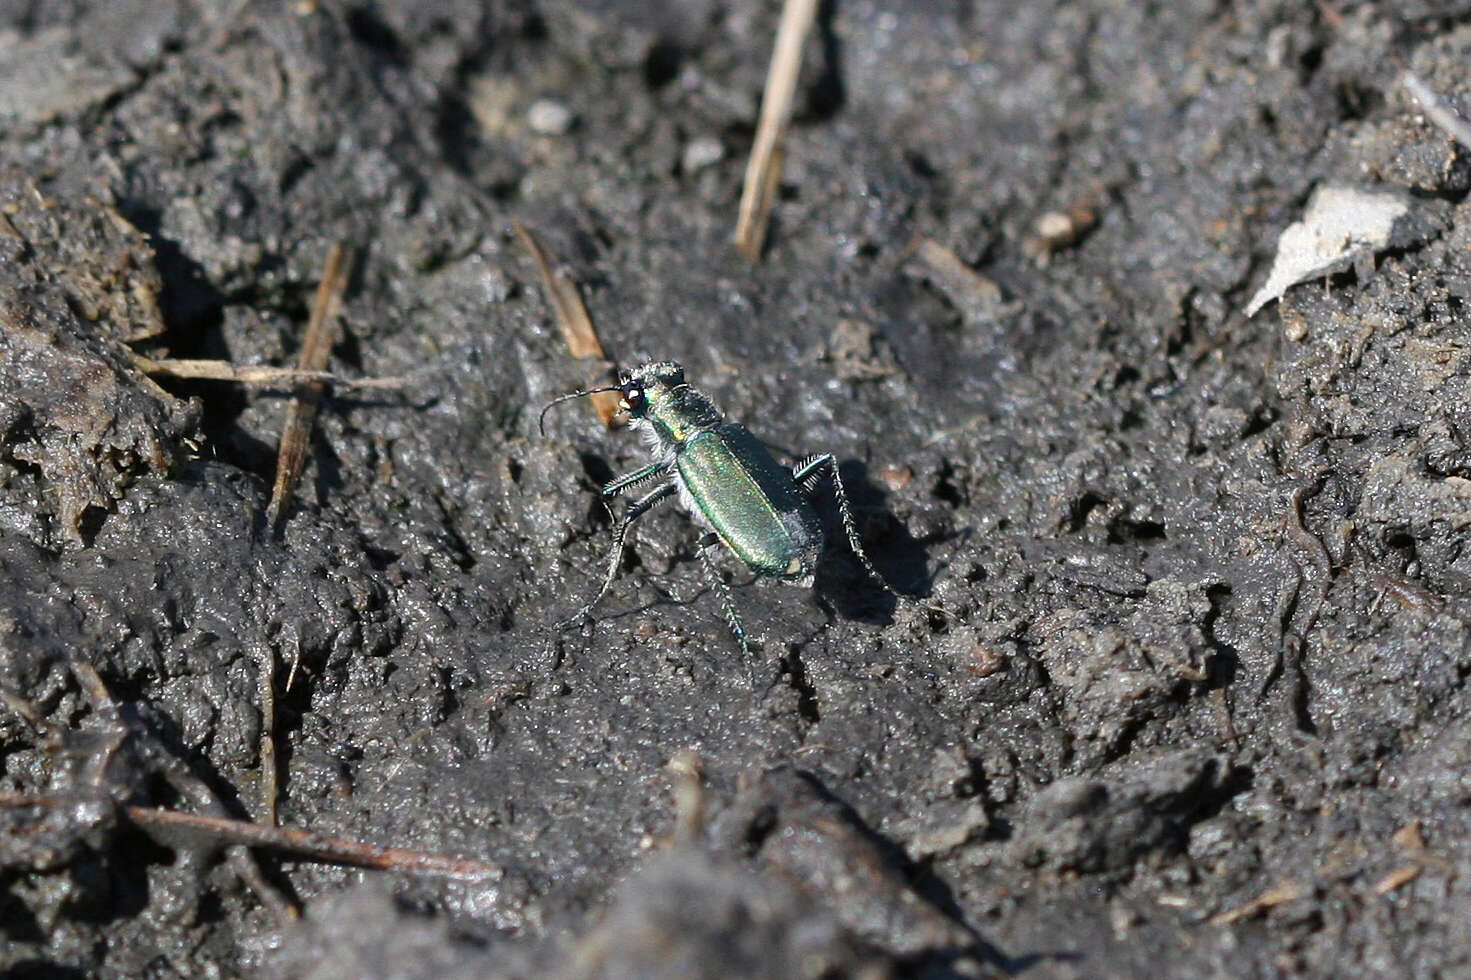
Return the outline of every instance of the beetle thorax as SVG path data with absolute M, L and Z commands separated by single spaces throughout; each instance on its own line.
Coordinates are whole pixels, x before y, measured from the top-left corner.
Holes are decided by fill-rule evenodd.
M 655 386 L 646 390 L 647 407 L 641 418 L 637 417 L 630 420 L 656 453 L 666 454 L 677 451 L 679 447 L 699 432 L 712 428 L 722 421 L 720 413 L 709 399 L 685 383 L 675 386 Z

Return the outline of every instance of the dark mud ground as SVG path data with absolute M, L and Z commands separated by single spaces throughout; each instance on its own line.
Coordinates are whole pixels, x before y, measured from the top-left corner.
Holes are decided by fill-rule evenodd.
M 1471 293 L 1471 164 L 1398 84 L 1406 68 L 1471 112 L 1471 3 L 831 3 L 809 47 L 769 248 L 751 267 L 728 244 L 777 16 L 772 3 L 565 3 L 0 1 L 0 582 L 3 965 L 11 976 L 821 976 L 1471 975 L 1471 693 L 1471 418 L 1465 305 Z M 538 406 L 593 376 L 567 356 L 513 224 L 531 224 L 580 280 L 608 352 L 624 366 L 665 356 L 783 453 L 836 452 L 881 570 L 955 615 L 890 602 L 835 545 L 813 592 L 733 580 L 760 656 L 743 665 L 693 554 L 697 535 L 675 508 L 646 518 L 596 625 L 558 635 L 548 628 L 594 589 L 610 530 L 594 489 L 644 459 L 637 438 L 601 429 L 585 402 L 562 407 L 537 436 Z M 295 924 L 260 903 L 217 848 L 143 834 L 118 804 L 201 810 L 192 774 L 237 818 L 260 813 L 260 667 L 275 662 L 281 822 L 364 841 L 484 858 L 505 872 L 481 882 L 347 869 L 260 853 L 263 878 L 304 910 Z M 358 246 L 333 371 L 409 379 L 406 395 L 337 393 L 323 405 L 302 490 L 277 539 L 263 525 L 284 398 L 219 383 L 144 380 L 127 352 L 291 364 L 330 242 Z M 1241 312 L 1313 188 L 1331 181 L 1403 188 L 1423 231 L 1368 264 L 1300 286 L 1249 321 Z M 699 754 L 709 823 L 679 847 L 668 762 L 684 749 Z M 1042 215 L 1093 211 L 1080 239 L 1038 262 L 1034 228 Z M 122 707 L 98 710 L 71 661 L 91 663 Z M 531 126 L 539 98 L 572 112 L 563 133 Z M 926 238 L 975 271 L 924 264 Z

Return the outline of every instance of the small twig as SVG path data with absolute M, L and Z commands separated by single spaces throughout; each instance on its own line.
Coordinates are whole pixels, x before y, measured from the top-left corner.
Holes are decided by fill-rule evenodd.
M 6 808 L 17 809 L 32 807 L 41 808 L 55 808 L 67 805 L 71 801 L 55 796 L 33 796 L 9 792 L 0 792 L 0 807 Z
M 69 663 L 70 671 L 94 708 L 100 712 L 116 712 L 117 705 L 95 668 L 88 662 L 80 660 L 74 660 Z
M 295 857 L 327 863 L 417 874 L 435 874 L 470 880 L 481 880 L 502 876 L 503 868 L 489 862 L 409 849 L 383 847 L 345 838 L 291 828 L 272 827 L 247 821 L 188 813 L 169 809 L 124 805 L 118 810 L 129 822 L 164 839 L 194 836 L 206 839 L 210 843 L 238 847 L 264 848 Z M 41 807 L 56 808 L 68 805 L 73 800 L 58 796 L 31 796 L 0 792 L 0 807 L 11 808 Z
M 268 527 L 274 530 L 304 468 L 308 452 L 310 435 L 323 385 L 319 382 L 308 382 L 301 385 L 288 408 L 279 444 L 275 481 L 266 514 Z M 348 268 L 347 251 L 341 243 L 334 243 L 329 251 L 298 359 L 298 368 L 305 371 L 323 371 L 335 340 L 334 324 L 341 296 L 347 284 Z
M 773 200 L 779 181 L 782 158 L 780 148 L 786 133 L 799 74 L 804 44 L 816 15 L 818 0 L 785 0 L 777 33 L 774 52 L 767 76 L 755 138 L 746 170 L 734 241 L 737 247 L 748 260 L 754 262 L 759 259 L 765 239 Z
M 538 268 L 548 300 L 572 357 L 577 358 L 605 358 L 604 352 L 576 282 L 567 266 L 554 261 L 527 226 L 518 223 L 514 226 L 516 234 Z
M 305 830 L 271 826 L 247 821 L 185 813 L 166 809 L 126 806 L 122 810 L 129 820 L 143 828 L 171 832 L 197 833 L 225 843 L 270 849 L 322 862 L 420 874 L 440 874 L 452 877 L 476 880 L 500 876 L 503 872 L 499 866 L 488 862 L 408 849 L 385 847 Z
M 607 369 L 607 359 L 578 286 L 568 267 L 554 261 L 527 226 L 516 222 L 514 229 L 523 246 L 536 264 L 546 297 L 572 357 L 576 359 L 596 359 L 602 371 Z M 589 396 L 603 424 L 609 427 L 618 411 L 619 395 L 615 392 L 599 392 Z M 601 379 L 587 379 L 595 387 L 605 382 Z
M 1471 125 L 1454 110 L 1446 101 L 1434 92 L 1417 76 L 1412 73 L 1406 73 L 1402 78 L 1402 83 L 1421 105 L 1426 117 L 1441 128 L 1454 139 L 1465 147 L 1471 150 Z
M 701 761 L 698 753 L 688 748 L 675 753 L 668 764 L 675 807 L 675 819 L 674 842 L 676 846 L 692 846 L 697 842 L 705 824 L 705 805 L 701 774 Z
M 218 819 L 228 819 L 227 810 L 210 788 L 196 776 L 136 719 L 124 715 L 122 708 L 112 697 L 97 671 L 87 662 L 75 659 L 69 664 L 72 673 L 96 712 L 111 722 L 118 734 L 108 744 L 107 754 L 115 753 L 129 740 L 133 740 L 142 758 L 177 792 L 195 806 Z M 266 880 L 251 852 L 242 845 L 227 844 L 225 851 L 226 860 L 237 875 L 267 908 L 283 920 L 297 919 L 298 912 L 288 899 Z M 104 759 L 97 768 L 96 778 L 100 781 L 105 775 L 107 763 Z
M 1001 290 L 993 281 L 969 266 L 950 248 L 930 238 L 922 238 L 914 245 L 913 250 L 916 258 L 924 267 L 930 279 L 946 296 L 961 315 L 967 326 L 991 324 L 1006 310 Z
M 1283 520 L 1283 531 L 1308 557 L 1317 575 L 1314 584 L 1313 606 L 1309 607 L 1302 625 L 1297 631 L 1298 640 L 1305 644 L 1309 632 L 1316 621 L 1326 601 L 1332 576 L 1332 562 L 1325 546 L 1320 538 L 1308 530 L 1305 521 L 1305 502 L 1321 492 L 1323 484 L 1321 478 L 1310 485 L 1296 487 L 1290 496 L 1289 504 L 1290 510 Z
M 1228 925 L 1283 904 L 1298 900 L 1311 893 L 1311 888 L 1297 881 L 1288 880 L 1273 886 L 1245 904 L 1217 915 L 1210 920 L 1213 925 Z
M 1225 686 L 1214 688 L 1211 692 L 1211 698 L 1216 715 L 1218 726 L 1222 734 L 1222 739 L 1230 744 L 1233 748 L 1239 745 L 1241 740 L 1240 734 L 1236 731 L 1232 717 L 1230 704 Z
M 1375 613 L 1385 597 L 1391 599 L 1402 608 L 1431 616 L 1440 612 L 1444 604 L 1441 599 L 1422 587 L 1400 577 L 1387 574 L 1375 574 L 1372 581 L 1381 590 L 1370 606 L 1370 611 Z
M 269 826 L 276 826 L 278 822 L 279 773 L 275 739 L 276 715 L 276 701 L 274 693 L 274 679 L 276 660 L 274 649 L 268 644 L 262 644 L 258 654 L 259 658 L 257 669 L 258 695 L 261 717 L 261 726 L 258 750 L 262 775 L 260 790 L 260 818 L 262 823 Z
M 38 732 L 48 733 L 54 730 L 54 726 L 48 722 L 36 707 L 28 701 L 0 686 L 0 703 L 4 703 L 10 710 Z
M 1290 671 L 1293 687 L 1290 699 L 1300 729 L 1311 730 L 1312 722 L 1307 701 L 1310 692 L 1303 656 L 1309 635 L 1325 604 L 1333 574 L 1331 557 L 1321 539 L 1309 530 L 1305 522 L 1305 502 L 1321 492 L 1325 481 L 1320 477 L 1309 483 L 1296 487 L 1290 495 L 1288 512 L 1282 516 L 1281 531 L 1308 558 L 1308 562 L 1294 561 L 1298 574 L 1298 581 L 1290 593 L 1284 591 L 1275 610 L 1281 633 L 1281 641 L 1274 661 L 1256 697 L 1260 701 L 1283 676 Z M 1317 574 L 1308 574 L 1309 563 Z
M 1395 891 L 1419 877 L 1423 870 L 1423 866 L 1416 864 L 1410 864 L 1399 868 L 1385 875 L 1373 885 L 1372 890 L 1376 895 L 1384 896 Z
M 407 379 L 398 377 L 351 379 L 326 371 L 316 371 L 260 365 L 236 365 L 228 361 L 207 359 L 153 359 L 133 352 L 132 359 L 139 369 L 150 375 L 189 380 L 217 380 L 283 391 L 293 391 L 308 383 L 317 383 L 344 390 L 399 389 L 408 383 Z
M 1420 822 L 1417 818 L 1405 824 L 1390 837 L 1391 842 L 1411 859 L 1425 866 L 1433 868 L 1451 877 L 1458 877 L 1459 871 L 1455 863 L 1429 851 L 1420 830 Z

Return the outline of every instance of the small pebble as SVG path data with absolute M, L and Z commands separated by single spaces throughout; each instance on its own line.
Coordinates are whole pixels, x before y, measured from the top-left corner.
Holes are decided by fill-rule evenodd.
M 993 647 L 980 644 L 976 644 L 962 652 L 961 664 L 977 677 L 986 678 L 1006 669 L 1007 659 L 1004 654 Z
M 571 109 L 563 103 L 552 99 L 538 99 L 529 108 L 527 114 L 527 124 L 533 132 L 543 135 L 563 135 L 570 129 L 574 120 L 574 115 Z
M 890 492 L 900 492 L 908 486 L 913 478 L 913 472 L 909 467 L 900 465 L 887 467 L 879 472 L 879 480 Z
M 1041 265 L 1046 265 L 1054 253 L 1076 243 L 1096 225 L 1099 216 L 1091 204 L 1084 202 L 1073 205 L 1067 212 L 1049 212 L 1040 216 L 1034 224 L 1032 234 L 1023 243 L 1023 251 Z
M 711 136 L 701 136 L 690 141 L 683 150 L 682 163 L 683 171 L 687 174 L 694 174 L 719 162 L 725 155 L 724 147 L 718 138 Z

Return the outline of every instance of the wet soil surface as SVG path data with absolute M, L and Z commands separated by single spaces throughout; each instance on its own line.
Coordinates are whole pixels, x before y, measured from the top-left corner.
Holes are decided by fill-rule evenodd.
M 1471 164 L 1400 83 L 1407 69 L 1471 116 L 1471 8 L 1459 3 L 825 3 L 808 45 L 769 240 L 757 265 L 731 248 L 737 201 L 778 16 L 775 3 L 151 0 L 3 1 L 0 20 L 0 924 L 7 975 L 507 976 L 1460 975 L 1471 973 L 1471 696 L 1471 341 Z M 784 458 L 835 452 L 865 547 L 894 586 L 946 612 L 886 596 L 844 546 L 831 494 L 817 494 L 832 540 L 812 590 L 762 582 L 723 560 L 755 650 L 744 659 L 698 558 L 699 530 L 675 505 L 644 517 L 594 623 L 552 628 L 597 590 L 613 529 L 596 489 L 649 459 L 635 435 L 605 429 L 583 400 L 535 420 L 547 400 L 607 376 L 569 357 L 516 224 L 529 226 L 579 283 L 608 355 L 624 368 L 664 357 Z M 355 249 L 332 372 L 404 380 L 402 390 L 335 391 L 321 405 L 305 477 L 276 534 L 264 522 L 286 396 L 219 382 L 144 377 L 133 355 L 292 365 L 327 253 L 337 240 Z M 469 878 L 365 870 L 165 834 L 128 816 L 146 808 L 259 820 L 272 771 L 282 826 L 494 863 L 500 873 Z M 1245 316 L 1285 230 L 1327 184 L 1399 193 L 1414 229 Z

